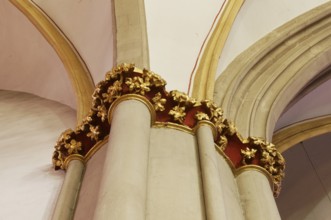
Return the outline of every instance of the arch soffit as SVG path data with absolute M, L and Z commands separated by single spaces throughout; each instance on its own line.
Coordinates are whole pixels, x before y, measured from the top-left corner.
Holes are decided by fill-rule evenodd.
M 320 6 L 296 18 L 270 33 L 238 56 L 219 77 L 216 82 L 214 97 L 215 102 L 222 106 L 227 117 L 234 121 L 239 131 L 245 136 L 259 136 L 270 140 L 273 132 L 274 126 L 278 118 L 287 105 L 304 86 L 317 75 L 329 66 L 331 54 L 331 2 Z
M 321 85 L 325 82 L 331 79 L 331 64 L 330 66 L 319 74 L 315 76 L 315 78 L 311 80 L 312 81 L 308 83 L 290 102 L 283 111 L 284 112 L 285 112 L 289 109 L 301 99 L 309 93 Z
M 331 132 L 331 115 L 326 115 L 324 116 L 318 117 L 311 119 L 299 122 L 283 128 L 279 130 L 274 134 L 273 139 L 273 143 L 278 147 L 278 151 L 283 152 L 296 144 L 313 137 L 327 133 Z

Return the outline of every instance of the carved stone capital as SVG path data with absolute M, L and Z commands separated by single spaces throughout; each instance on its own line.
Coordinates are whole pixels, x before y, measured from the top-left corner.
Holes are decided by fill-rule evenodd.
M 283 158 L 273 144 L 266 142 L 260 138 L 250 137 L 246 139 L 242 138 L 232 123 L 223 117 L 223 111 L 210 100 L 198 101 L 179 91 L 166 92 L 165 88 L 166 82 L 158 75 L 146 69 L 141 70 L 130 64 L 123 64 L 116 67 L 111 71 L 106 74 L 105 80 L 100 82 L 93 94 L 93 103 L 90 111 L 81 124 L 74 130 L 67 130 L 63 132 L 55 146 L 55 151 L 53 155 L 53 163 L 56 169 L 66 169 L 69 160 L 78 156 L 86 162 L 96 150 L 102 142 L 107 140 L 111 127 L 111 114 L 112 110 L 116 104 L 123 100 L 132 99 L 138 100 L 146 104 L 151 112 L 153 125 L 169 127 L 173 126 L 182 130 L 194 132 L 200 123 L 206 123 L 213 127 L 214 133 L 214 141 L 219 151 L 223 155 L 227 157 L 235 170 L 245 166 L 249 166 L 253 165 L 260 166 L 264 171 L 272 176 L 273 182 L 274 194 L 278 195 L 280 188 L 280 184 L 284 174 L 285 163 Z

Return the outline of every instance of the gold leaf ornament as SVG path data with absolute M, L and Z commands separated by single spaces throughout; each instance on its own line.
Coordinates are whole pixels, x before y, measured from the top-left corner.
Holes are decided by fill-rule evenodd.
M 204 100 L 203 99 L 202 104 L 205 104 L 207 108 L 211 109 L 215 109 L 218 108 L 215 103 L 210 100 Z
M 90 137 L 93 141 L 93 139 L 97 141 L 99 137 L 100 132 L 99 130 L 99 126 L 94 126 L 90 125 L 90 131 L 87 135 L 87 137 Z
M 242 163 L 246 165 L 247 164 L 247 160 L 250 160 L 254 158 L 255 157 L 255 153 L 258 151 L 255 149 L 251 149 L 247 147 L 246 148 L 245 150 L 241 149 L 241 153 L 243 157 L 242 162 Z
M 272 166 L 275 162 L 274 157 L 271 156 L 268 152 L 264 151 L 263 151 L 262 155 L 261 162 L 268 165 L 268 166 Z
M 63 156 L 62 158 L 62 153 L 60 151 L 56 151 L 53 153 L 53 157 L 52 161 L 54 166 L 57 167 L 62 167 L 62 166 L 64 163 Z
M 174 90 L 170 92 L 170 94 L 173 98 L 173 100 L 181 104 L 184 104 L 186 106 L 192 106 L 196 104 L 198 102 L 195 99 L 191 98 L 186 94 L 182 92 L 175 90 Z
M 119 80 L 115 81 L 107 90 L 107 93 L 103 93 L 102 96 L 105 100 L 103 101 L 110 103 L 115 99 L 113 98 L 116 98 L 120 96 L 121 94 L 122 88 L 122 84 L 121 80 Z
M 153 96 L 152 101 L 154 105 L 155 111 L 164 111 L 165 109 L 164 104 L 166 103 L 166 99 L 162 98 L 161 93 L 159 92 L 157 93 L 156 93 L 154 97 Z
M 141 77 L 136 76 L 132 78 L 129 78 L 131 77 L 126 78 L 126 80 L 125 84 L 129 86 L 129 90 L 131 91 L 135 91 L 136 93 L 140 93 L 141 95 L 145 95 L 145 93 L 150 91 L 150 87 L 151 85 L 149 80 L 151 79 L 148 77 L 143 78 Z
M 266 143 L 266 147 L 265 145 L 264 150 L 266 151 L 275 157 L 277 154 L 277 150 L 275 146 L 276 145 L 274 145 L 270 143 Z
M 65 147 L 68 151 L 69 154 L 78 153 L 78 151 L 82 150 L 81 145 L 82 147 L 82 143 L 77 141 L 73 139 L 69 142 L 71 143 L 67 143 L 66 142 Z
M 220 149 L 224 151 L 228 143 L 228 139 L 224 136 L 220 136 L 219 140 L 217 144 L 219 145 Z
M 272 174 L 276 174 L 280 171 L 274 166 L 270 166 L 266 169 Z
M 201 112 L 198 111 L 195 116 L 195 117 L 198 121 L 205 120 L 209 120 L 209 116 L 205 113 Z
M 160 87 L 164 86 L 166 85 L 166 81 L 163 79 L 162 78 L 162 77 L 155 73 L 151 71 L 144 69 L 143 71 L 146 76 L 150 78 L 150 80 L 151 86 Z
M 176 107 L 172 108 L 169 112 L 169 115 L 172 115 L 175 121 L 177 121 L 181 123 L 183 123 L 184 118 L 186 114 L 185 111 L 185 107 L 174 106 Z
M 212 113 L 212 117 L 219 118 L 223 117 L 223 110 L 220 108 L 214 108 L 216 109 L 212 109 L 211 112 Z
M 114 71 L 110 71 L 106 73 L 105 80 L 108 81 L 112 79 L 114 79 L 118 77 L 119 73 L 118 73 Z
M 75 133 L 74 132 L 72 129 L 68 129 L 63 132 L 62 133 L 59 138 L 58 141 L 58 143 L 69 139 L 71 138 L 71 134 Z
M 276 153 L 277 157 L 276 155 L 277 159 L 277 163 L 281 166 L 285 167 L 285 160 L 281 154 L 281 153 L 278 152 Z
M 123 72 L 127 72 L 135 67 L 135 66 L 136 65 L 132 64 L 123 63 L 113 68 L 112 72 L 115 74 L 119 74 Z
M 266 145 L 265 141 L 260 138 L 254 137 L 250 137 L 250 138 L 253 142 L 253 144 L 260 146 L 265 146 Z
M 224 130 L 225 127 L 226 129 L 226 125 L 224 123 L 223 125 L 223 120 L 221 119 L 215 122 L 215 126 L 217 130 L 218 133 L 222 134 Z
M 106 120 L 107 116 L 107 112 L 105 106 L 101 105 L 103 106 L 98 106 L 97 111 L 98 109 L 97 117 L 100 117 L 102 122 L 104 122 Z
M 225 119 L 223 123 L 225 124 L 227 129 L 226 128 L 226 133 L 230 135 L 230 136 L 234 135 L 237 131 L 237 130 L 233 122 L 230 121 Z

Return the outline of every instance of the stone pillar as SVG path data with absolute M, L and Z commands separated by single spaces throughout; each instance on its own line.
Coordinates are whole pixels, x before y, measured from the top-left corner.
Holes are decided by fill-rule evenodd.
M 201 123 L 196 132 L 197 136 L 199 153 L 200 163 L 202 176 L 202 180 L 204 199 L 205 202 L 206 216 L 208 220 L 227 219 L 226 216 L 225 200 L 224 195 L 221 184 L 218 167 L 217 161 L 217 157 L 214 144 L 214 140 L 211 126 L 205 123 Z
M 273 220 L 279 220 L 281 219 L 276 205 L 271 186 L 270 185 L 272 182 L 269 177 L 267 172 L 262 168 L 255 166 L 247 166 L 249 167 L 244 167 L 238 170 L 237 181 L 239 191 L 246 219 L 249 220 L 266 220 L 264 219 Z
M 56 169 L 65 169 L 66 161 L 75 156 L 82 158 L 85 162 L 96 152 L 99 144 L 106 140 L 109 133 L 109 141 L 103 169 L 99 170 L 101 178 L 95 204 L 94 219 L 99 220 L 107 219 L 132 220 L 156 219 L 169 218 L 169 213 L 179 219 L 193 218 L 200 219 L 244 219 L 244 212 L 246 219 L 280 219 L 273 196 L 279 193 L 281 181 L 284 175 L 285 161 L 274 145 L 259 138 L 254 137 L 242 138 L 232 123 L 223 117 L 223 111 L 209 100 L 199 102 L 178 91 L 166 92 L 164 79 L 148 70 L 140 70 L 132 65 L 122 64 L 106 74 L 106 80 L 99 84 L 93 96 L 93 106 L 89 114 L 75 130 L 68 130 L 63 132 L 56 145 L 53 160 Z M 169 137 L 160 133 L 158 139 L 151 139 L 151 120 L 156 127 L 172 128 L 193 134 L 196 130 L 197 140 L 194 136 L 176 135 L 174 131 Z M 268 180 L 269 175 L 274 188 L 270 188 Z M 211 128 L 216 128 L 214 137 Z M 107 113 L 112 120 L 107 121 Z M 167 129 L 159 131 L 167 133 Z M 236 179 L 233 172 L 237 173 Z
M 83 175 L 85 168 L 84 163 L 80 160 L 74 159 L 69 162 L 64 181 L 57 202 L 56 207 L 54 211 L 52 219 L 55 220 L 69 220 L 73 218 L 77 199 L 81 185 Z
M 146 201 L 147 179 L 148 159 L 150 132 L 151 116 L 149 111 L 145 104 L 136 100 L 126 100 L 119 103 L 115 108 L 111 116 L 112 117 L 111 128 L 102 179 L 96 208 L 94 218 L 96 220 L 115 220 L 119 219 L 124 220 L 130 220 L 132 219 L 141 220 L 145 219 Z

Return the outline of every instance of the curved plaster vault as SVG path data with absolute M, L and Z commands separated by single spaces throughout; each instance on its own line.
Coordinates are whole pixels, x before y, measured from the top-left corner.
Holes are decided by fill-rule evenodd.
M 77 108 L 77 119 L 83 119 L 91 105 L 90 95 L 94 89 L 94 83 L 99 81 L 107 70 L 117 62 L 134 62 L 138 65 L 148 67 L 149 63 L 146 27 L 143 0 L 130 1 L 131 6 L 130 10 L 126 10 L 127 1 L 114 1 L 114 7 L 110 1 L 98 1 L 98 5 L 85 1 L 81 4 L 77 2 L 61 0 L 61 3 L 42 0 L 11 0 L 30 20 L 38 30 L 16 9 L 6 1 L 1 2 L 0 15 L 4 18 L 0 24 L 4 26 L 1 33 L 5 40 L 0 42 L 4 51 L 0 60 L 3 68 L 0 74 L 3 79 L 0 84 L 3 88 L 28 92 Z M 215 100 L 224 108 L 226 117 L 233 120 L 241 133 L 245 136 L 261 136 L 270 140 L 277 120 L 316 87 L 329 78 L 321 74 L 330 67 L 331 53 L 331 3 L 328 3 L 286 24 L 270 34 L 239 56 L 217 80 Z M 309 118 L 305 121 L 297 121 L 292 126 L 282 128 L 274 137 L 275 142 L 281 146 L 278 150 L 283 151 L 295 143 L 331 130 L 329 114 L 314 118 Z M 79 173 L 73 174 L 67 171 L 68 176 L 75 175 L 80 182 L 85 166 L 78 164 Z M 74 208 L 78 191 L 74 191 L 70 205 L 65 208 Z M 130 24 L 125 22 L 127 15 L 136 22 L 130 30 Z M 83 16 L 89 11 L 98 12 L 96 17 Z M 238 1 L 235 10 L 239 10 L 242 1 Z M 118 37 L 117 45 L 113 47 L 113 40 Z M 117 24 L 112 20 L 113 11 Z M 230 16 L 229 23 L 235 18 Z M 211 62 L 204 66 L 215 65 Z M 117 32 L 113 33 L 115 25 Z M 61 9 L 64 4 L 66 10 Z M 222 45 L 226 40 L 222 38 Z M 21 31 L 27 34 L 22 36 Z M 74 122 L 69 127 L 74 127 Z M 246 112 L 250 112 L 249 118 Z M 70 117 L 70 123 L 74 118 Z
M 0 75 L 1 79 L 0 84 L 1 89 L 14 90 L 32 93 L 36 95 L 63 103 L 73 108 L 76 108 L 76 98 L 63 64 L 53 49 L 40 33 L 26 17 L 13 5 L 8 1 L 1 1 L 0 5 L 1 27 L 0 32 L 1 36 L 0 45 L 1 50 L 0 57 L 1 70 Z
M 13 54 L 3 59 L 6 76 L 7 81 L 2 81 L 6 89 L 25 91 L 58 101 L 77 109 L 77 117 L 79 121 L 86 114 L 91 102 L 91 95 L 95 87 L 94 81 L 99 82 L 106 71 L 112 67 L 114 58 L 112 8 L 110 1 L 98 1 L 98 4 L 92 4 L 87 1 L 80 2 L 70 1 L 54 2 L 38 0 L 12 0 L 1 3 L 6 10 L 1 14 L 6 17 L 4 25 L 8 28 L 2 30 L 7 41 L 1 41 L 5 49 L 3 54 Z M 19 73 L 19 79 L 25 82 L 20 84 L 18 80 L 10 80 L 14 77 Z M 95 14 L 92 18 L 85 15 L 91 12 Z M 19 65 L 14 64 L 19 59 L 24 62 Z M 16 32 L 23 30 L 26 35 L 22 35 Z
M 0 202 L 1 208 L 0 219 L 51 219 L 52 214 L 65 174 L 64 172 L 55 172 L 51 164 L 49 157 L 52 153 L 54 144 L 58 138 L 58 134 L 69 127 L 74 127 L 76 123 L 76 112 L 68 106 L 27 93 L 14 91 L 0 90 L 0 123 L 2 128 L 0 131 L 0 163 L 1 195 Z

